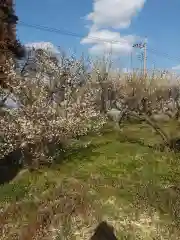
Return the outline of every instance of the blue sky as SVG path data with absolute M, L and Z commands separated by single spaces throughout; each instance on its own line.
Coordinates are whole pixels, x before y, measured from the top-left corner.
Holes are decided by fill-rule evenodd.
M 180 0 L 85 0 L 34 0 L 28 1 L 16 0 L 16 9 L 20 22 L 18 26 L 18 36 L 23 43 L 42 42 L 50 42 L 56 46 L 60 46 L 66 51 L 70 50 L 78 55 L 82 52 L 86 53 L 103 55 L 104 51 L 111 51 L 117 58 L 117 62 L 123 67 L 130 68 L 130 53 L 132 44 L 147 36 L 148 42 L 147 46 L 148 50 L 147 55 L 148 67 L 152 69 L 153 65 L 157 68 L 170 68 L 180 64 L 180 35 L 179 28 L 180 16 L 179 12 L 180 8 Z M 41 31 L 37 29 L 23 26 L 22 23 L 26 23 L 34 25 L 40 25 L 65 30 L 76 33 L 83 38 L 77 38 L 63 35 L 51 32 Z M 139 67 L 140 63 L 137 59 L 136 52 L 133 52 L 133 67 Z M 99 41 L 98 39 L 104 39 L 116 41 L 118 43 L 110 45 L 106 42 Z M 167 59 L 165 54 L 167 54 L 173 59 Z M 153 55 L 152 51 L 157 53 Z

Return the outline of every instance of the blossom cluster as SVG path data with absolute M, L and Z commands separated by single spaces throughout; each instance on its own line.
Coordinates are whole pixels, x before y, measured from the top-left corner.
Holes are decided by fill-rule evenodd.
M 53 159 L 48 152 L 48 148 L 50 144 L 59 145 L 79 136 L 85 135 L 89 132 L 99 130 L 107 120 L 101 114 L 96 107 L 95 100 L 98 93 L 98 89 L 94 89 L 90 82 L 85 79 L 82 84 L 82 74 L 80 80 L 79 73 L 79 63 L 77 73 L 75 70 L 71 71 L 71 65 L 76 66 L 75 60 L 70 62 L 66 61 L 61 65 L 56 65 L 46 53 L 42 53 L 37 55 L 34 63 L 36 67 L 35 71 L 31 72 L 31 68 L 25 68 L 26 75 L 14 70 L 13 62 L 9 62 L 7 85 L 10 87 L 12 96 L 17 105 L 16 109 L 5 111 L 0 117 L 0 128 L 2 143 L 1 141 L 0 154 L 1 158 L 15 149 L 20 148 L 24 154 L 25 161 L 29 164 L 39 164 L 42 160 L 48 161 Z

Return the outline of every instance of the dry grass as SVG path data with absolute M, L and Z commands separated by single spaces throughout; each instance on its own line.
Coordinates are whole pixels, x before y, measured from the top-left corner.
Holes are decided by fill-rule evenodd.
M 180 239 L 180 223 L 179 219 L 180 207 L 180 193 L 178 189 L 180 172 L 178 156 L 172 153 L 165 153 L 154 150 L 148 147 L 148 143 L 152 145 L 160 141 L 148 127 L 144 125 L 136 125 L 126 126 L 125 124 L 123 130 L 119 133 L 114 131 L 109 127 L 103 132 L 101 136 L 90 136 L 83 138 L 83 141 L 89 141 L 92 143 L 87 147 L 81 149 L 77 147 L 67 154 L 66 161 L 50 169 L 42 169 L 37 173 L 29 173 L 25 172 L 11 183 L 1 187 L 0 218 L 1 225 L 0 230 L 0 239 L 4 240 L 11 239 L 25 239 L 29 240 L 34 239 L 42 240 L 63 239 L 89 239 L 98 223 L 104 220 L 114 226 L 118 239 L 138 239 L 142 240 L 163 239 Z M 141 136 L 142 143 L 137 142 Z M 13 192 L 12 188 L 21 190 Z M 131 137 L 135 142 L 129 141 Z M 173 124 L 173 132 L 176 129 Z

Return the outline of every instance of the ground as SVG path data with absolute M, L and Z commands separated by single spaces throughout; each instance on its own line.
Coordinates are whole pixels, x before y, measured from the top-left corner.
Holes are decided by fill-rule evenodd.
M 180 172 L 179 155 L 167 151 L 161 152 L 151 147 L 161 141 L 156 135 L 151 128 L 144 124 L 135 124 L 127 125 L 125 124 L 120 131 L 108 125 L 100 135 L 91 135 L 81 139 L 83 147 L 73 145 L 72 150 L 67 153 L 62 154 L 57 165 L 50 168 L 44 168 L 35 173 L 31 173 L 24 171 L 10 183 L 0 187 L 0 239 L 18 239 L 23 240 L 38 239 L 88 239 L 92 234 L 94 229 L 100 221 L 105 220 L 109 223 L 114 226 L 118 239 L 142 239 L 146 240 L 157 239 L 180 239 Z M 178 134 L 178 125 L 171 122 L 171 126 L 165 124 L 164 128 L 168 133 L 173 135 Z M 86 147 L 83 146 L 87 143 Z

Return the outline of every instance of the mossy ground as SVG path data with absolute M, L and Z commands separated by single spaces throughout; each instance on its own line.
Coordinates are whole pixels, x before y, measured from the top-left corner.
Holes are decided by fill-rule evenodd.
M 101 135 L 91 135 L 81 139 L 82 143 L 89 142 L 86 148 L 84 147 L 75 146 L 63 156 L 59 159 L 59 163 L 50 168 L 44 168 L 37 172 L 31 173 L 25 172 L 20 175 L 10 183 L 0 187 L 0 239 L 72 239 L 89 239 L 93 230 L 100 221 L 105 220 L 114 226 L 118 239 L 180 239 L 180 155 L 167 151 L 161 152 L 150 147 L 162 140 L 145 124 L 125 124 L 120 131 L 108 126 L 103 130 Z M 165 130 L 173 135 L 178 133 L 178 128 L 177 124 L 172 123 L 164 126 Z

